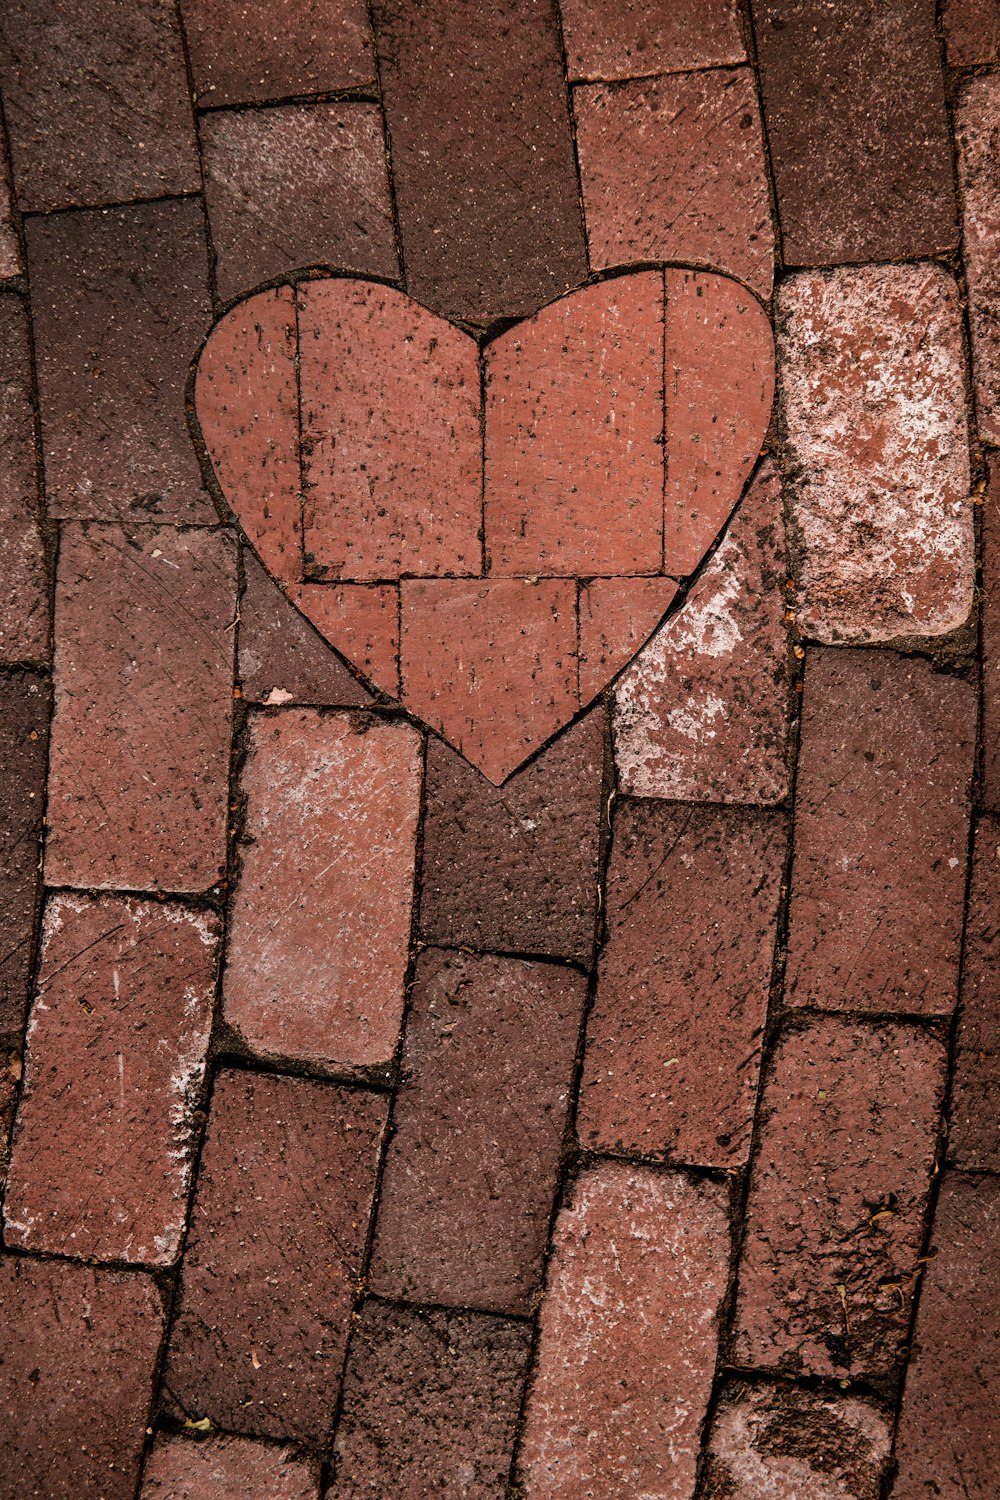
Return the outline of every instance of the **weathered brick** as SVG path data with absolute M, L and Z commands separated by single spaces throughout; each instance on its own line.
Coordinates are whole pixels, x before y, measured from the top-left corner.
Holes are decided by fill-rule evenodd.
M 987 1500 L 994 1494 L 1000 1463 L 1000 1436 L 997 1429 L 996 1392 L 1000 1379 L 1000 1254 L 1000 1183 L 994 1178 L 948 1174 L 942 1184 L 914 1333 L 913 1351 L 906 1380 L 896 1448 L 898 1472 L 893 1491 L 894 1500 L 924 1500 L 931 1495 L 944 1500 Z
M 1000 174 L 997 159 L 1000 134 L 1000 80 L 990 74 L 969 79 L 961 95 L 956 118 L 959 175 L 963 204 L 963 250 L 968 282 L 969 310 L 977 418 L 981 437 L 991 443 L 1000 442 L 1000 216 L 997 211 Z M 1000 36 L 1000 7 L 997 8 L 997 28 Z
M 370 25 L 365 0 L 312 0 L 276 11 L 271 0 L 180 0 L 198 103 L 203 106 L 264 102 L 374 84 L 375 66 Z
M 560 5 L 570 79 L 626 79 L 744 62 L 746 58 L 738 0 L 682 0 L 666 8 L 654 0 L 632 0 L 611 12 L 597 0 L 562 0 Z
M 153 1280 L 143 1274 L 124 1274 L 63 1262 L 7 1257 L 0 1259 L 0 1493 L 8 1500 L 65 1500 L 86 1495 L 111 1500 L 133 1500 L 146 1431 L 155 1366 L 163 1325 L 162 1305 Z
M 325 638 L 335 645 L 357 669 L 376 692 L 399 697 L 399 624 L 400 610 L 398 586 L 371 584 L 309 584 L 289 589 L 289 593 L 295 604 Z
M 220 297 L 227 299 L 258 283 L 298 268 L 320 265 L 390 278 L 399 276 L 381 112 L 377 105 L 362 103 L 318 104 L 257 110 L 219 111 L 203 116 L 200 128 L 204 155 L 206 200 L 217 257 L 216 280 Z
M 495 5 L 457 6 L 449 0 L 433 0 L 417 12 L 403 0 L 377 0 L 373 11 L 384 103 L 392 144 L 395 185 L 409 292 L 447 317 L 478 322 L 523 315 L 585 279 L 587 270 L 557 17 L 550 0 L 507 0 Z
M 0 279 L 14 277 L 24 270 L 15 217 L 15 209 L 9 157 L 5 135 L 0 140 Z
M 387 1117 L 386 1097 L 309 1080 L 225 1071 L 217 1078 L 183 1266 L 180 1306 L 168 1353 L 164 1390 L 177 1410 L 238 1433 L 323 1441 L 332 1422 L 356 1284 L 361 1272 L 380 1143 Z
M 4 1212 L 8 1244 L 90 1258 L 166 1265 L 176 1258 L 186 1217 L 194 1134 L 193 1113 L 199 1104 L 212 1016 L 219 923 L 212 914 L 112 897 L 57 896 L 48 903 L 44 924 L 42 959 L 30 1021 L 24 1083 Z
M 991 1169 L 1000 1167 L 1000 955 L 1000 896 L 995 875 L 1000 864 L 1000 824 L 996 818 L 983 818 L 977 825 L 965 933 L 958 1028 L 955 1043 L 950 1102 L 948 1158 L 961 1167 Z
M 431 1309 L 391 1307 L 369 1300 L 354 1327 L 335 1448 L 336 1475 L 328 1500 L 361 1500 L 391 1494 L 401 1500 L 418 1500 L 433 1493 L 448 1500 L 504 1500 L 522 1388 L 531 1347 L 531 1325 L 487 1316 Z
M 942 17 L 948 64 L 954 68 L 994 63 L 1000 59 L 1000 0 L 945 0 Z
M 410 725 L 290 708 L 278 714 L 256 716 L 251 724 L 249 756 L 241 778 L 247 806 L 242 868 L 230 918 L 228 961 L 224 986 L 226 1018 L 252 1046 L 264 1052 L 343 1064 L 386 1065 L 393 1059 L 402 1015 L 409 944 L 422 759 L 419 736 Z
M 0 1053 L 0 1193 L 2 1193 L 6 1180 L 10 1151 L 10 1141 L 17 1102 L 18 1082 L 21 1076 L 22 1063 L 19 1051 L 2 1049 Z
M 953 249 L 958 241 L 948 126 L 933 0 L 899 0 L 888 8 L 876 0 L 842 0 L 834 7 L 821 0 L 753 0 L 752 8 L 769 145 L 774 169 L 785 262 L 791 265 L 816 265 L 937 255 Z
M 0 602 L 0 662 L 44 661 L 49 652 L 49 604 L 45 553 L 41 532 L 33 413 L 31 398 L 31 366 L 28 322 L 24 303 L 14 295 L 0 296 L 0 570 L 5 580 Z
M 779 291 L 779 367 L 787 429 L 790 506 L 798 555 L 799 621 L 808 634 L 825 641 L 878 642 L 902 635 L 939 635 L 964 624 L 972 605 L 975 569 L 961 318 L 955 278 L 941 266 L 925 264 L 804 273 L 785 281 Z
M 741 1366 L 774 1368 L 786 1373 L 870 1377 L 891 1374 L 903 1362 L 934 1158 L 946 1059 L 943 1044 L 925 1031 L 886 1022 L 876 1028 L 826 1016 L 808 1030 L 789 1032 L 781 1044 L 763 1098 L 761 1139 L 752 1174 L 739 1279 L 732 1359 Z
M 936 671 L 928 661 L 887 652 L 814 650 L 807 661 L 796 799 L 796 825 L 788 949 L 787 994 L 792 1004 L 838 1010 L 949 1015 L 956 1004 L 977 706 L 971 683 Z
M 981 604 L 982 686 L 982 802 L 987 809 L 1000 809 L 1000 469 L 995 458 L 988 464 L 989 478 L 981 514 L 982 595 Z
M 218 519 L 203 485 L 185 414 L 185 390 L 191 361 L 211 320 L 203 213 L 198 202 L 180 201 L 28 220 L 27 234 L 48 508 L 57 517 L 110 519 L 131 512 L 141 520 L 208 523 Z
M 645 260 L 698 262 L 739 277 L 761 295 L 769 296 L 773 278 L 774 242 L 762 132 L 752 72 L 746 67 L 676 75 L 609 86 L 602 84 L 576 86 L 573 95 L 590 261 L 596 269 Z
M 581 1142 L 587 1148 L 666 1156 L 698 1165 L 728 1167 L 746 1161 L 756 1098 L 762 1034 L 776 937 L 779 891 L 787 833 L 784 815 L 690 809 L 671 804 L 628 802 L 617 812 L 606 893 L 608 936 L 601 956 L 596 999 L 588 1021 L 585 1062 L 576 1127 Z
M 239 676 L 244 699 L 273 706 L 290 703 L 352 707 L 361 707 L 372 700 L 315 629 L 284 596 L 254 557 L 246 549 L 243 555 L 245 586 L 240 602 L 240 620 L 238 650 Z
M 589 704 L 632 659 L 637 652 L 649 639 L 666 614 L 677 593 L 677 585 L 667 578 L 655 576 L 647 578 L 592 578 L 581 583 L 578 598 L 578 666 L 581 706 Z
M 371 1287 L 379 1294 L 448 1305 L 527 1313 L 538 1286 L 564 1128 L 586 983 L 584 975 L 557 965 L 430 951 L 420 957 L 405 1040 L 403 1081 L 394 1112 L 394 1131 L 385 1169 L 371 1274 Z
M 582 1495 L 693 1495 L 699 1442 L 716 1362 L 719 1312 L 728 1276 L 729 1238 L 726 1189 L 721 1185 L 623 1164 L 608 1164 L 582 1174 L 557 1221 L 541 1316 L 541 1336 L 520 1455 L 525 1500 L 573 1500 Z
M 0 1033 L 21 1031 L 26 1010 L 40 885 L 39 862 L 44 801 L 50 698 L 48 679 L 32 672 L 0 677 Z
M 282 1448 L 245 1438 L 217 1435 L 206 1441 L 159 1436 L 147 1457 L 140 1500 L 265 1500 L 319 1500 L 319 1482 L 316 1463 L 300 1456 L 294 1448 Z
M 224 865 L 236 597 L 236 548 L 229 534 L 217 530 L 138 526 L 130 530 L 86 523 L 63 527 L 57 583 L 55 676 L 56 700 L 50 765 L 46 875 L 50 884 L 90 887 L 197 891 L 214 883 Z
M 55 0 L 41 8 L 29 0 L 9 0 L 0 19 L 0 73 L 18 199 L 22 210 L 37 211 L 79 205 L 111 203 L 201 190 L 192 112 L 176 8 L 163 0 L 141 0 L 111 9 L 95 0 Z

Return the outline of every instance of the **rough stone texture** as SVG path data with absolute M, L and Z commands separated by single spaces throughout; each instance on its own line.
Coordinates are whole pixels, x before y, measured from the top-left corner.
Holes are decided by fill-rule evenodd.
M 763 467 L 729 526 L 728 533 L 681 609 L 654 634 L 619 680 L 614 696 L 614 746 L 620 789 L 633 795 L 694 800 L 775 803 L 788 793 L 786 754 L 789 685 L 787 628 L 785 622 L 785 561 L 780 480 L 772 465 Z
M 362 103 L 321 104 L 254 110 L 213 112 L 203 117 L 200 126 L 205 165 L 206 200 L 217 257 L 216 278 L 219 295 L 225 300 L 264 280 L 299 268 L 321 265 L 392 278 L 399 275 L 381 113 L 377 105 Z
M 147 1457 L 140 1500 L 319 1500 L 319 1482 L 315 1463 L 299 1457 L 294 1449 L 277 1447 L 243 1438 L 220 1435 L 201 1441 L 160 1435 Z
M 560 6 L 570 79 L 626 79 L 743 62 L 746 58 L 738 0 L 685 0 L 665 6 L 655 0 L 626 0 L 612 12 L 598 0 L 561 0 Z
M 595 269 L 644 260 L 695 262 L 736 276 L 760 295 L 769 296 L 773 278 L 774 233 L 771 221 L 763 138 L 752 73 L 747 67 L 685 74 L 609 86 L 598 84 L 575 87 L 573 95 L 590 260 Z
M 941 266 L 924 264 L 805 273 L 787 280 L 779 290 L 779 364 L 787 434 L 793 539 L 798 552 L 799 620 L 806 633 L 824 641 L 872 642 L 904 635 L 939 635 L 963 625 L 972 607 L 975 568 L 961 317 L 955 278 Z
M 520 951 L 589 962 L 592 954 L 598 885 L 597 864 L 601 815 L 605 714 L 596 707 L 498 790 L 451 748 L 432 737 L 427 748 L 420 913 L 421 936 L 425 942 L 479 950 Z
M 587 270 L 557 16 L 550 0 L 503 0 L 493 5 L 455 5 L 452 0 L 432 0 L 417 11 L 403 0 L 376 0 L 373 9 L 384 104 L 392 151 L 408 291 L 446 317 L 481 322 L 525 314 L 584 280 Z
M 18 1086 L 22 1065 L 18 1050 L 0 1050 L 0 1194 L 5 1185 L 10 1153 L 10 1141 L 17 1101 Z
M 753 0 L 752 8 L 769 146 L 774 170 L 786 265 L 809 265 L 928 256 L 950 251 L 957 243 L 952 164 L 938 43 L 935 33 L 935 0 L 901 0 L 887 7 L 878 0 L 842 0 L 834 7 L 821 0 Z
M 422 759 L 419 734 L 410 726 L 302 708 L 254 718 L 242 784 L 247 803 L 241 873 L 231 911 L 225 990 L 225 1017 L 252 1046 L 267 1053 L 345 1064 L 387 1065 L 394 1056 L 402 1013 L 409 944 Z
M 303 1079 L 223 1071 L 217 1078 L 183 1267 L 180 1307 L 168 1354 L 164 1391 L 182 1413 L 240 1433 L 324 1441 L 329 1431 L 339 1386 L 352 1304 L 361 1271 L 380 1143 L 387 1117 L 386 1097 Z
M 795 854 L 789 924 L 787 994 L 792 1004 L 838 1010 L 949 1015 L 956 1004 L 975 736 L 975 689 L 962 679 L 934 671 L 930 662 L 886 652 L 813 650 L 807 663 L 796 796 Z
M 45 553 L 41 532 L 33 412 L 31 402 L 31 370 L 27 320 L 24 303 L 14 295 L 0 296 L 0 572 L 5 580 L 0 602 L 0 662 L 44 662 L 49 652 L 49 605 Z
M 585 1062 L 577 1120 L 577 1133 L 584 1148 L 656 1155 L 705 1166 L 732 1167 L 746 1161 L 757 1091 L 760 1051 L 776 937 L 779 890 L 788 833 L 784 815 L 687 809 L 674 804 L 625 803 L 616 816 L 606 898 L 608 937 L 601 956 L 596 999 L 588 1020 Z
M 55 696 L 47 810 L 46 877 L 50 885 L 199 892 L 217 880 L 225 863 L 236 580 L 235 544 L 227 532 L 136 526 L 132 530 L 86 523 L 62 528 L 56 604 Z
M 199 1105 L 212 1018 L 219 923 L 213 914 L 113 898 L 57 896 L 48 903 L 44 924 L 42 960 L 28 1030 L 24 1084 L 4 1212 L 6 1242 L 23 1248 L 108 1260 L 167 1265 L 177 1257 L 185 1221 L 193 1152 L 194 1112 Z
M 998 153 L 1000 149 L 1000 79 L 991 74 L 970 79 L 961 94 L 956 117 L 959 179 L 963 202 L 963 250 L 968 283 L 969 311 L 977 419 L 981 437 L 990 444 L 1000 442 L 1000 220 L 996 208 L 1000 184 Z M 998 5 L 996 26 L 1000 38 L 1000 9 Z
M 276 100 L 374 84 L 375 66 L 370 26 L 365 0 L 310 0 L 276 10 L 272 0 L 180 0 L 199 106 L 206 107 Z
M 399 588 L 393 585 L 331 584 L 306 584 L 289 590 L 295 604 L 327 640 L 338 643 L 340 649 L 376 692 L 399 697 Z
M 0 816 L 0 1033 L 21 1031 L 28 1000 L 28 987 L 40 885 L 39 858 L 44 804 L 50 695 L 47 679 L 32 672 L 0 677 Z
M 384 1174 L 371 1276 L 373 1291 L 412 1300 L 519 1313 L 528 1313 L 539 1283 L 587 982 L 582 974 L 554 965 L 432 951 L 419 959 L 403 1053 L 404 1082 L 396 1101 L 393 1133 Z
M 450 1500 L 504 1500 L 522 1389 L 531 1345 L 531 1325 L 479 1315 L 418 1308 L 395 1308 L 368 1301 L 354 1329 L 335 1448 L 335 1478 L 328 1500 L 372 1500 L 390 1494 L 400 1500 L 419 1500 L 431 1494 Z
M 851 1395 L 832 1397 L 823 1392 L 784 1386 L 736 1386 L 725 1394 L 716 1412 L 709 1440 L 703 1500 L 880 1500 L 882 1479 L 891 1452 L 892 1424 L 879 1409 Z
M 726 1188 L 624 1164 L 607 1164 L 581 1175 L 557 1222 L 542 1311 L 540 1345 L 529 1399 L 520 1462 L 526 1500 L 576 1500 L 580 1496 L 687 1496 L 693 1494 L 700 1435 L 716 1363 L 719 1311 L 728 1276 L 729 1242 Z
M 95 0 L 54 0 L 40 7 L 31 0 L 9 0 L 0 19 L 0 74 L 18 199 L 22 212 L 116 202 L 201 190 L 193 120 L 177 13 L 170 0 L 138 0 L 112 9 Z
M 943 11 L 943 26 L 948 64 L 953 68 L 994 63 L 1000 59 L 1000 0 L 945 0 Z
M 110 519 L 130 512 L 143 521 L 214 523 L 216 512 L 204 490 L 185 415 L 185 391 L 190 365 L 211 318 L 203 213 L 198 202 L 180 201 L 28 220 L 27 235 L 48 509 L 56 517 Z
M 23 264 L 15 217 L 15 208 L 8 150 L 5 135 L 0 141 L 0 279 L 14 277 L 22 272 Z
M 989 476 L 981 514 L 982 583 L 981 616 L 982 674 L 982 802 L 986 808 L 1000 810 L 1000 471 L 995 458 L 988 465 Z
M 984 817 L 977 825 L 965 933 L 959 1018 L 955 1044 L 950 1098 L 948 1156 L 960 1168 L 1000 1169 L 1000 895 L 997 888 L 997 873 L 1000 868 L 1000 824 L 996 818 Z
M 116 1500 L 133 1500 L 148 1420 L 155 1364 L 163 1327 L 162 1305 L 153 1280 L 142 1274 L 122 1274 L 64 1262 L 7 1257 L 0 1259 L 0 1492 L 9 1500 L 76 1500 L 82 1496 Z
M 875 1028 L 827 1016 L 805 1031 L 790 1031 L 780 1045 L 761 1105 L 763 1126 L 747 1204 L 747 1227 L 739 1275 L 732 1360 L 742 1366 L 774 1368 L 786 1373 L 870 1377 L 891 1374 L 903 1363 L 934 1157 L 946 1059 L 942 1043 L 927 1032 L 886 1022 Z
M 590 703 L 631 660 L 664 618 L 677 593 L 677 587 L 669 578 L 653 577 L 636 579 L 594 578 L 581 583 L 578 598 L 578 665 L 581 706 Z
M 244 551 L 245 588 L 240 601 L 240 622 L 238 651 L 239 673 L 243 697 L 253 702 L 276 705 L 292 703 L 349 707 L 361 707 L 372 700 L 311 624 L 291 605 L 250 552 Z
M 895 1500 L 924 1500 L 933 1495 L 945 1500 L 989 1500 L 995 1493 L 1000 1454 L 995 1395 L 1000 1378 L 1000 1323 L 998 1234 L 1000 1230 L 1000 1183 L 989 1177 L 968 1177 L 947 1175 L 942 1185 L 915 1328 L 913 1350 L 905 1386 L 896 1449 L 899 1470 L 892 1493 Z

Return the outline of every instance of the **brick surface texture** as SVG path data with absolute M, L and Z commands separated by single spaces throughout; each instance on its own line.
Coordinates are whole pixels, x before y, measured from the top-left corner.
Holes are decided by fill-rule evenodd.
M 0 662 L 43 662 L 49 655 L 49 608 L 47 571 L 39 502 L 37 462 L 33 425 L 29 326 L 23 303 L 13 295 L 0 296 L 0 551 L 0 563 L 6 584 L 0 607 Z
M 49 685 L 43 676 L 33 673 L 0 678 L 0 764 L 4 768 L 0 796 L 0 1032 L 19 1031 L 25 1018 L 32 961 L 35 923 L 40 894 L 39 857 L 44 805 L 47 741 L 50 702 Z
M 192 1440 L 181 1437 L 158 1439 L 146 1463 L 140 1500 L 258 1500 L 265 1495 L 271 1500 L 319 1500 L 319 1483 L 314 1464 L 301 1458 L 294 1448 L 283 1448 L 238 1437 L 218 1436 L 208 1441 Z
M 961 1167 L 995 1169 L 1000 1161 L 1000 997 L 996 994 L 997 946 L 1000 939 L 1000 913 L 997 908 L 996 872 L 1000 859 L 1000 827 L 995 817 L 982 819 L 977 826 L 966 922 L 965 948 L 950 1104 L 949 1157 Z

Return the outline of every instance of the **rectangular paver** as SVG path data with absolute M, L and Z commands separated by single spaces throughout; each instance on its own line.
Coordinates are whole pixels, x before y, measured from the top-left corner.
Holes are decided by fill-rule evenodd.
M 375 84 L 375 62 L 366 0 L 312 0 L 276 11 L 272 0 L 182 0 L 181 5 L 198 102 L 203 107 L 270 101 Z
M 738 0 L 677 0 L 666 6 L 655 0 L 635 0 L 612 11 L 600 0 L 561 0 L 560 6 L 570 79 L 625 79 L 744 62 L 746 57 Z

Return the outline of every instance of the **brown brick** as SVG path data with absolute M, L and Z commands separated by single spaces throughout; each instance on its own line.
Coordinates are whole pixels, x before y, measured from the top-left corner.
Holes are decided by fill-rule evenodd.
M 626 79 L 744 62 L 746 58 L 738 0 L 681 0 L 666 7 L 656 0 L 627 0 L 612 12 L 598 0 L 563 0 L 560 5 L 570 78 L 574 81 L 582 79 Z
M 949 1015 L 956 1004 L 976 719 L 975 689 L 962 679 L 935 671 L 929 662 L 886 652 L 818 650 L 809 654 L 804 691 L 802 735 L 796 793 L 796 828 L 788 948 L 788 995 L 792 1004 L 838 1010 Z
M 242 696 L 249 701 L 272 705 L 301 704 L 359 707 L 371 702 L 371 698 L 314 627 L 292 605 L 254 557 L 244 549 L 245 588 L 241 597 L 238 657 Z
M 190 365 L 211 320 L 203 214 L 200 203 L 181 201 L 28 220 L 27 232 L 48 507 L 56 517 L 109 519 L 132 512 L 141 520 L 208 523 L 218 519 L 203 486 L 185 415 L 185 391 Z
M 13 189 L 7 144 L 5 136 L 0 139 L 0 280 L 13 277 L 23 272 L 23 263 L 16 223 Z
M 40 885 L 39 865 L 45 785 L 50 697 L 48 679 L 32 672 L 0 677 L 0 1032 L 21 1032 L 26 1008 Z
M 431 951 L 419 958 L 404 1052 L 404 1083 L 397 1098 L 393 1135 L 385 1169 L 371 1277 L 373 1291 L 410 1300 L 521 1313 L 528 1311 L 541 1278 L 542 1260 L 564 1129 L 586 982 L 583 975 L 561 966 Z
M 219 1434 L 206 1441 L 160 1435 L 147 1457 L 140 1500 L 265 1500 L 319 1500 L 319 1483 L 315 1462 L 301 1457 L 294 1448 L 282 1448 L 244 1438 Z
M 984 441 L 1000 443 L 1000 217 L 997 212 L 997 197 L 1000 190 L 1000 169 L 996 163 L 1000 137 L 1000 82 L 992 74 L 969 79 L 961 95 L 956 118 L 959 175 L 963 204 L 963 249 L 969 289 L 969 311 L 978 429 Z
M 995 458 L 989 464 L 989 479 L 982 509 L 981 534 L 982 564 L 981 640 L 983 662 L 982 671 L 982 738 L 983 742 L 982 787 L 983 805 L 990 809 L 1000 809 L 1000 470 Z
M 542 1311 L 540 1341 L 519 1462 L 526 1500 L 574 1500 L 583 1495 L 693 1495 L 700 1436 L 716 1364 L 719 1310 L 726 1288 L 730 1247 L 725 1187 L 623 1164 L 606 1164 L 581 1176 L 557 1222 Z
M 601 956 L 596 1000 L 589 1018 L 577 1131 L 584 1148 L 656 1155 L 705 1166 L 730 1167 L 746 1161 L 756 1098 L 762 1034 L 768 998 L 787 825 L 784 815 L 692 809 L 654 802 L 626 803 L 616 815 L 606 898 L 608 938 Z
M 408 286 L 411 294 L 445 316 L 478 322 L 523 315 L 584 280 L 587 270 L 557 18 L 551 0 L 506 0 L 494 5 L 454 5 L 451 0 L 433 0 L 416 11 L 402 0 L 377 0 L 373 11 Z
M 379 1149 L 388 1111 L 385 1096 L 290 1077 L 224 1072 L 217 1079 L 184 1260 L 180 1308 L 168 1354 L 164 1389 L 175 1406 L 191 1417 L 240 1433 L 323 1441 L 332 1422 L 356 1283 L 361 1273 Z
M 0 662 L 45 661 L 49 652 L 49 608 L 46 563 L 41 531 L 33 412 L 31 400 L 31 367 L 28 321 L 24 303 L 14 295 L 0 296 L 0 568 L 5 582 L 0 601 Z
M 49 788 L 46 872 L 49 883 L 91 887 L 196 891 L 213 884 L 224 865 L 236 593 L 235 545 L 227 532 L 137 526 L 131 531 L 93 524 L 63 528 L 57 585 L 55 678 L 56 692 Z
M 958 1029 L 956 1034 L 950 1104 L 949 1159 L 961 1167 L 991 1169 L 1000 1167 L 1000 955 L 1000 895 L 997 891 L 996 873 L 1000 864 L 1000 824 L 996 818 L 984 817 L 977 826 L 966 922 Z
M 8 1244 L 88 1258 L 166 1265 L 176 1257 L 185 1223 L 194 1139 L 193 1113 L 200 1102 L 214 998 L 218 921 L 212 914 L 112 897 L 97 900 L 61 894 L 50 901 L 45 916 L 42 961 L 29 1025 L 25 1077 L 4 1213 Z
M 807 1031 L 790 1031 L 781 1044 L 762 1101 L 762 1136 L 752 1173 L 739 1282 L 732 1359 L 740 1366 L 775 1368 L 787 1373 L 871 1377 L 892 1374 L 904 1356 L 934 1158 L 945 1065 L 944 1045 L 925 1031 L 886 1022 L 875 1028 L 826 1016 Z
M 530 1351 L 531 1325 L 487 1316 L 434 1309 L 396 1308 L 369 1300 L 354 1328 L 335 1449 L 336 1477 L 328 1500 L 364 1500 L 391 1494 L 399 1500 L 421 1500 L 432 1493 L 447 1500 L 504 1500 L 524 1377 Z
M 22 1066 L 20 1054 L 17 1050 L 1 1049 L 0 1054 L 0 1193 L 2 1193 L 6 1180 L 10 1151 L 10 1142 L 17 1102 L 18 1086 Z
M 365 0 L 315 0 L 275 10 L 272 0 L 182 0 L 181 5 L 198 102 L 203 106 L 262 102 L 375 84 L 375 65 L 370 26 Z
M 153 1280 L 143 1274 L 124 1274 L 63 1262 L 7 1256 L 0 1260 L 0 1492 L 6 1500 L 72 1500 L 85 1495 L 112 1500 L 133 1500 L 146 1431 L 155 1366 L 163 1325 L 162 1305 Z
M 955 68 L 994 63 L 1000 60 L 1000 0 L 944 0 L 942 19 L 948 64 Z

